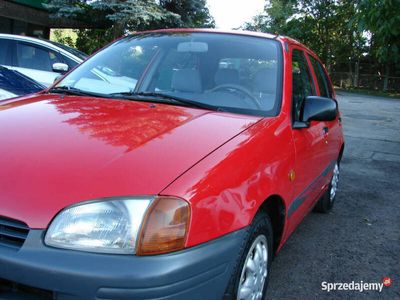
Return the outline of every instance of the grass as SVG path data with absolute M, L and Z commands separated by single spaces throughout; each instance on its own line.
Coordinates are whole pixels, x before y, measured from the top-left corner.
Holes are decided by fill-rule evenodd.
M 390 98 L 395 99 L 399 99 L 400 101 L 400 93 L 398 92 L 385 92 L 377 90 L 368 89 L 362 88 L 357 88 L 353 87 L 349 88 L 345 88 L 335 87 L 335 90 L 340 92 L 341 91 L 345 92 L 361 94 L 375 96 Z

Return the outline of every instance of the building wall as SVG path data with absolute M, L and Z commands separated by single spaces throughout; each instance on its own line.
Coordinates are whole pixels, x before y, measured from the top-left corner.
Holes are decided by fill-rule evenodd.
M 88 25 L 77 20 L 69 18 L 50 18 L 49 13 L 46 8 L 42 5 L 46 0 L 0 0 L 0 33 L 23 34 L 29 36 L 41 37 L 48 39 L 50 34 L 50 28 L 95 28 L 93 27 L 88 27 Z
M 49 14 L 45 8 L 41 6 L 42 1 L 30 1 L 26 0 L 22 1 L 12 1 L 0 0 L 0 33 L 6 33 L 48 38 L 50 33 Z
M 48 39 L 50 34 L 50 28 L 48 27 L 23 21 L 5 17 L 0 17 L 0 33 L 7 33 L 11 34 L 24 35 L 44 38 Z

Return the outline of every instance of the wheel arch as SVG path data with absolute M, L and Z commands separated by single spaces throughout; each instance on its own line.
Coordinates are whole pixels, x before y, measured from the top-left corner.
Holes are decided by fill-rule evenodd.
M 275 252 L 278 248 L 281 242 L 283 235 L 285 226 L 286 218 L 286 207 L 285 202 L 281 196 L 275 194 L 268 197 L 260 206 L 259 210 L 266 212 L 270 218 L 273 231 L 273 248 Z

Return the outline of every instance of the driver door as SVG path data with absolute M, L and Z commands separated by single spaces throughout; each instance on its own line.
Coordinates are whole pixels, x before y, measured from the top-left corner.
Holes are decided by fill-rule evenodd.
M 327 151 L 325 122 L 315 121 L 311 121 L 308 128 L 293 128 L 293 137 L 295 148 L 296 161 L 295 163 L 294 198 L 288 210 L 288 217 L 292 219 L 291 226 L 293 230 L 313 206 L 321 193 L 322 186 L 326 185 L 324 175 L 325 171 L 329 164 L 329 156 Z M 316 95 L 316 90 L 309 62 L 304 52 L 301 48 L 294 48 L 292 51 L 292 124 L 300 120 L 301 114 L 306 96 Z

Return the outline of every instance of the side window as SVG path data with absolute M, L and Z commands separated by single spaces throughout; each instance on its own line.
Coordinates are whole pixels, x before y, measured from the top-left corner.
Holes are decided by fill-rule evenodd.
M 323 67 L 320 62 L 315 59 L 314 57 L 310 56 L 309 55 L 314 70 L 316 75 L 321 96 L 331 98 L 332 96 L 332 88 Z
M 34 45 L 18 42 L 17 45 L 17 66 L 19 67 L 39 70 L 52 72 L 52 64 L 59 62 L 63 62 L 59 56 L 57 52 Z
M 307 61 L 303 52 L 299 50 L 293 50 L 292 55 L 292 93 L 293 113 L 293 117 L 294 121 L 300 121 L 301 110 L 303 106 L 304 99 L 308 96 L 315 94 L 314 87 L 312 83 L 312 79 L 308 65 Z
M 12 65 L 11 58 L 11 51 L 12 41 L 7 39 L 0 39 L 0 65 L 6 65 L 10 66 Z

